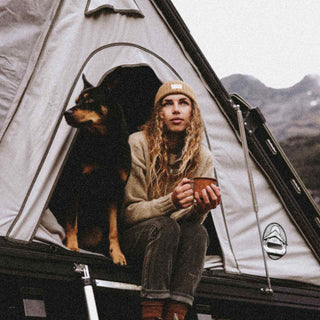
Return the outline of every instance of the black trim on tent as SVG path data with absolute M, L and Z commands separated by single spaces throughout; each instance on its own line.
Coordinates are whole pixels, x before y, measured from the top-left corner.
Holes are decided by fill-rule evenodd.
M 0 277 L 11 277 L 22 278 L 26 281 L 31 281 L 30 287 L 36 285 L 29 279 L 37 279 L 41 281 L 57 281 L 74 286 L 79 285 L 80 277 L 74 270 L 75 263 L 88 265 L 95 288 L 106 293 L 115 292 L 114 288 L 99 287 L 98 283 L 104 281 L 117 284 L 121 283 L 133 285 L 140 285 L 140 271 L 138 267 L 132 266 L 121 267 L 113 264 L 110 258 L 86 253 L 68 251 L 58 246 L 38 243 L 25 244 L 9 242 L 0 236 Z M 265 281 L 264 277 L 245 275 L 227 274 L 223 271 L 205 270 L 195 297 L 195 308 L 204 313 L 212 313 L 219 309 L 218 305 L 226 303 L 243 303 L 247 306 L 284 307 L 295 310 L 320 312 L 320 287 L 314 285 L 290 280 L 272 279 L 274 294 L 264 294 Z M 115 290 L 127 295 L 134 295 L 139 296 L 139 291 L 128 291 L 124 288 Z M 47 290 L 46 284 L 41 284 L 38 288 Z
M 291 217 L 316 256 L 320 262 L 320 212 L 318 208 L 282 150 L 265 125 L 263 117 L 258 109 L 253 109 L 237 95 L 230 96 L 213 70 L 207 60 L 194 40 L 184 22 L 170 0 L 152 0 L 160 10 L 170 26 L 174 29 L 176 35 L 186 51 L 190 56 L 214 95 L 232 127 L 239 131 L 238 126 L 236 113 L 234 107 L 234 103 L 240 104 L 241 110 L 245 113 L 244 120 L 249 124 L 246 128 L 246 132 L 250 153 L 258 164 L 273 187 Z M 274 146 L 275 150 L 269 151 Z M 276 156 L 271 153 L 276 151 Z

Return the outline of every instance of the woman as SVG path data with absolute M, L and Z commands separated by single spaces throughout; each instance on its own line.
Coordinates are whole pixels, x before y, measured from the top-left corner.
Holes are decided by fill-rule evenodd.
M 184 318 L 193 301 L 194 294 L 201 277 L 208 240 L 208 235 L 202 224 L 208 211 L 219 205 L 221 200 L 220 189 L 214 185 L 203 190 L 200 195 L 193 192 L 190 179 L 195 176 L 212 176 L 213 168 L 211 153 L 201 146 L 202 130 L 203 126 L 195 94 L 191 87 L 182 81 L 171 81 L 162 85 L 156 94 L 153 113 L 150 119 L 143 127 L 142 131 L 132 134 L 129 139 L 132 156 L 132 167 L 126 188 L 122 217 L 127 227 L 122 238 L 122 248 L 127 258 L 142 262 L 142 319 L 173 319 L 175 313 L 179 320 Z

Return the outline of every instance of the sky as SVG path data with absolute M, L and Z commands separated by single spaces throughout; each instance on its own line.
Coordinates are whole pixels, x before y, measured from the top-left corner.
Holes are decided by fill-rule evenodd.
M 304 76 L 310 74 L 320 74 L 320 0 L 171 0 L 185 22 L 194 38 L 219 78 L 238 73 L 249 75 L 253 76 L 263 82 L 266 86 L 274 88 L 287 88 L 301 81 Z

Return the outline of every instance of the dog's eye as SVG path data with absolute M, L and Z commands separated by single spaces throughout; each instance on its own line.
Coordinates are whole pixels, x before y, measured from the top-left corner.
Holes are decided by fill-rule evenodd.
M 86 100 L 83 105 L 84 108 L 90 110 L 95 110 L 97 107 L 97 105 L 95 101 L 91 99 L 87 100 Z

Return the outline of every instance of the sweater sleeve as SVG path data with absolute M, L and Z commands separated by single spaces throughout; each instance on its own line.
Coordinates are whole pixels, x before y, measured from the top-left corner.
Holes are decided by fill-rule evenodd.
M 125 222 L 129 224 L 134 224 L 154 217 L 169 214 L 176 209 L 171 198 L 171 193 L 157 199 L 148 200 L 148 191 L 146 171 L 146 150 L 144 150 L 143 145 L 138 143 L 131 142 L 132 166 L 125 190 L 125 197 L 122 212 L 123 217 Z

